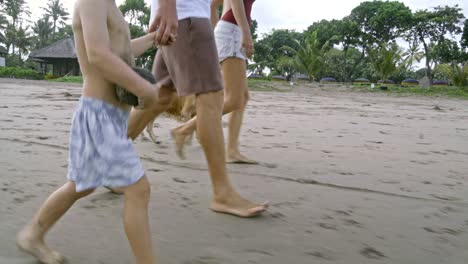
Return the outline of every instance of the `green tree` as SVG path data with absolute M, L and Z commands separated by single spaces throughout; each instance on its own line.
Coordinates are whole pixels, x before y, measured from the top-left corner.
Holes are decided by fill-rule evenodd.
M 372 78 L 369 74 L 372 70 L 368 69 L 370 64 L 368 61 L 368 57 L 361 58 L 362 53 L 358 48 L 351 47 L 346 50 L 335 48 L 333 48 L 327 52 L 324 56 L 324 65 L 319 72 L 318 78 L 327 77 L 327 76 L 336 78 L 337 80 L 347 82 L 351 81 L 357 78 Z
M 4 32 L 7 27 L 8 23 L 8 21 L 5 16 L 3 16 L 0 12 L 0 43 L 4 43 L 6 42 L 6 38 Z
M 34 33 L 35 44 L 34 47 L 35 49 L 39 49 L 46 46 L 50 44 L 51 35 L 53 34 L 53 23 L 50 21 L 48 16 L 45 17 L 36 21 L 33 26 L 32 29 Z
M 330 49 L 335 45 L 339 44 L 342 39 L 341 30 L 343 26 L 343 20 L 332 20 L 330 21 L 326 20 L 322 20 L 314 23 L 306 30 L 307 34 L 311 34 L 312 32 L 317 31 L 318 33 L 317 37 L 319 42 L 319 45 L 322 46 L 326 43 L 328 43 Z
M 123 4 L 119 6 L 119 8 L 124 16 L 129 19 L 129 24 L 133 25 L 146 26 L 149 24 L 149 18 L 150 10 L 149 8 L 144 1 L 145 0 L 126 0 Z
M 32 43 L 31 44 L 32 39 L 30 34 L 28 32 L 28 28 L 26 27 L 27 28 L 20 27 L 18 31 L 17 32 L 16 39 L 16 43 L 18 50 L 18 58 L 21 66 L 22 64 L 22 55 L 27 53 Z
M 461 57 L 462 55 L 462 60 L 464 63 L 468 63 L 468 19 L 465 19 L 464 24 L 463 31 L 460 43 L 462 48 L 462 52 Z
M 329 43 L 325 42 L 322 46 L 318 37 L 318 32 L 314 31 L 313 33 L 307 34 L 304 41 L 300 41 L 296 40 L 294 46 L 287 46 L 283 47 L 283 49 L 293 54 L 294 58 L 293 62 L 296 69 L 301 72 L 308 75 L 312 81 L 316 78 L 319 71 L 324 64 L 324 56 L 329 48 Z
M 342 62 L 341 67 L 343 67 L 342 76 L 336 76 L 337 78 L 341 77 L 344 82 L 353 80 L 352 76 L 356 73 L 358 66 L 362 63 L 365 58 L 365 46 L 362 41 L 362 34 L 360 30 L 357 22 L 352 20 L 350 17 L 345 17 L 338 23 L 336 28 L 337 32 L 337 37 L 342 47 L 343 51 L 342 55 L 343 57 L 341 61 Z M 360 56 L 356 57 L 356 53 L 355 52 L 359 47 L 363 47 L 361 49 Z M 352 52 L 350 53 L 350 49 Z
M 58 30 L 57 25 L 58 22 L 61 26 L 65 26 L 65 24 L 68 19 L 69 14 L 63 6 L 62 1 L 60 0 L 49 0 L 46 7 L 42 9 L 46 12 L 46 16 L 48 16 L 52 19 L 53 27 L 53 36 L 54 40 L 57 40 L 55 35 Z
M 22 26 L 21 25 L 23 21 L 23 17 L 30 15 L 30 12 L 27 5 L 26 6 L 25 0 L 5 0 L 3 4 L 3 11 L 9 21 L 6 28 L 4 36 L 5 38 L 5 42 L 7 49 L 12 48 L 12 53 L 15 53 L 17 37 L 18 25 Z
M 464 24 L 463 31 L 461 39 L 461 46 L 466 49 L 467 47 L 468 49 L 468 19 L 465 19 Z
M 410 71 L 413 70 L 413 66 L 415 62 L 420 62 L 424 57 L 424 52 L 422 51 L 421 50 L 420 46 L 415 43 L 411 43 L 407 50 L 402 53 L 403 61 L 403 66 Z
M 257 41 L 258 37 L 257 31 L 258 29 L 258 22 L 254 19 L 253 19 L 250 26 L 251 33 L 253 42 L 255 43 Z
M 356 61 L 354 66 L 347 74 L 345 79 L 349 81 L 360 63 L 362 63 L 369 47 L 382 45 L 393 41 L 402 35 L 411 25 L 411 10 L 402 3 L 394 1 L 367 1 L 362 3 L 351 11 L 351 14 L 343 20 L 343 26 L 341 27 L 344 46 L 353 47 L 359 48 L 361 52 L 360 58 Z M 346 33 L 349 29 L 350 34 Z
M 128 22 L 130 30 L 131 38 L 135 38 L 140 37 L 146 34 L 148 28 L 150 17 L 150 9 L 143 0 L 125 0 L 123 4 L 118 7 Z M 156 48 L 152 48 L 136 59 L 136 65 L 143 67 L 150 68 L 152 65 L 155 53 L 156 53 Z
M 285 56 L 278 58 L 275 64 L 276 64 L 276 68 L 274 73 L 272 74 L 278 74 L 286 77 L 287 80 L 290 81 L 292 77 L 297 70 L 296 71 L 296 66 L 293 58 Z
M 291 51 L 283 49 L 284 46 L 292 46 L 296 45 L 296 41 L 300 41 L 303 39 L 303 35 L 293 30 L 273 30 L 271 33 L 263 35 L 263 38 L 255 43 L 255 52 L 253 58 L 256 67 L 260 73 L 266 68 L 268 68 L 275 72 L 277 67 L 276 62 L 278 62 L 278 59 L 284 56 L 288 57 L 292 57 L 295 55 Z
M 362 34 L 361 37 L 364 42 L 369 45 L 385 43 L 392 41 L 401 36 L 401 34 L 410 28 L 412 15 L 411 10 L 402 3 L 395 1 L 381 1 L 377 0 L 375 1 L 370 1 L 362 2 L 360 5 L 353 9 L 349 17 L 352 21 L 356 22 L 359 27 Z
M 390 76 L 396 72 L 402 57 L 402 53 L 400 47 L 395 43 L 397 42 L 393 42 L 389 44 L 382 44 L 376 47 L 370 47 L 368 50 L 369 56 L 375 69 L 379 76 L 383 81 L 388 80 L 389 76 Z
M 447 36 L 453 36 L 461 33 L 461 22 L 464 16 L 457 4 L 456 5 L 452 7 L 447 6 L 441 7 L 442 6 L 434 7 L 432 11 L 424 10 L 417 11 L 413 16 L 413 29 L 423 47 L 425 55 L 425 59 L 426 75 L 432 84 L 433 76 L 433 70 L 437 65 L 437 58 L 440 57 L 433 49 L 439 47 L 446 40 Z

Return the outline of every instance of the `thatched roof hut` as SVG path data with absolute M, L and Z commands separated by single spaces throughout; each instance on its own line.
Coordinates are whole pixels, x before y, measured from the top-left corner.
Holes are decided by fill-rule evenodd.
M 33 51 L 29 54 L 29 58 L 41 64 L 41 68 L 46 72 L 49 64 L 53 65 L 53 75 L 56 76 L 72 75 L 75 76 L 80 75 L 80 71 L 73 38 L 67 38 L 56 42 L 48 46 L 38 50 Z
M 0 67 L 5 67 L 6 65 L 5 58 L 7 54 L 7 50 L 4 47 L 0 46 Z
M 0 57 L 5 57 L 7 55 L 7 51 L 6 48 L 5 48 L 1 46 L 0 47 Z

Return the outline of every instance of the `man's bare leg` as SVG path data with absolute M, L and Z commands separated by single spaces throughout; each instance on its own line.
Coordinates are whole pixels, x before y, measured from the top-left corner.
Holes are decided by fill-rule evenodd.
M 122 188 L 125 197 L 124 216 L 124 225 L 125 231 L 134 255 L 136 259 L 136 264 L 155 264 L 155 258 L 153 253 L 150 228 L 148 220 L 148 207 L 150 196 L 150 186 L 146 176 L 145 176 L 136 183 L 128 187 Z
M 210 209 L 217 212 L 230 214 L 242 217 L 251 217 L 256 216 L 265 211 L 268 206 L 253 203 L 240 196 L 233 188 L 228 178 L 226 170 L 224 141 L 221 121 L 223 104 L 223 91 L 201 94 L 197 96 L 196 106 L 198 115 L 197 122 L 197 132 L 208 163 L 209 171 L 211 178 L 214 198 L 211 203 Z
M 75 190 L 75 184 L 69 181 L 49 196 L 30 223 L 25 226 L 19 233 L 17 237 L 17 246 L 23 251 L 32 255 L 42 262 L 48 264 L 58 264 L 64 262 L 64 258 L 58 253 L 50 249 L 45 242 L 45 235 L 50 229 L 68 210 L 77 200 L 88 195 L 94 191 L 92 190 L 77 193 Z
M 223 110 L 223 115 L 226 114 L 231 113 L 229 124 L 229 133 L 227 150 L 226 157 L 227 162 L 236 163 L 241 163 L 256 164 L 257 162 L 246 157 L 240 153 L 238 146 L 238 141 L 242 123 L 243 113 L 249 97 L 247 81 L 245 70 L 246 66 L 245 61 L 237 58 L 227 58 L 222 64 L 222 75 L 225 88 Z M 176 128 L 171 131 L 172 136 L 176 144 L 176 152 L 180 158 L 184 159 L 184 145 L 188 142 L 186 138 L 193 134 L 196 128 L 196 116 L 184 124 Z

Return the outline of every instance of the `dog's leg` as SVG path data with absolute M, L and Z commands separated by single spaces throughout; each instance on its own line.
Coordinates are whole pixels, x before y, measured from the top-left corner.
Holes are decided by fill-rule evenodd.
M 150 138 L 154 143 L 158 144 L 157 139 L 156 141 L 156 137 L 153 130 L 154 124 L 155 119 L 153 119 L 153 120 L 149 122 L 146 128 L 146 132 L 147 132 Z

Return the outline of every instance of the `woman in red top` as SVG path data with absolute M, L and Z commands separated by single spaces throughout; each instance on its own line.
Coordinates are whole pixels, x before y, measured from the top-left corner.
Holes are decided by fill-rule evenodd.
M 244 112 L 249 96 L 246 72 L 246 60 L 252 57 L 254 51 L 253 42 L 250 29 L 252 4 L 256 0 L 212 0 L 211 10 L 212 24 L 215 29 L 215 36 L 219 59 L 221 64 L 223 80 L 225 89 L 224 102 L 224 114 L 231 113 L 229 120 L 228 139 L 226 154 L 227 162 L 234 163 L 241 163 L 256 164 L 257 162 L 248 158 L 240 153 L 239 148 L 239 138 Z M 221 18 L 219 21 L 218 8 L 223 3 L 223 9 Z
M 252 5 L 255 0 L 211 0 L 211 21 L 213 26 L 219 60 L 221 65 L 224 87 L 224 99 L 223 114 L 231 113 L 229 123 L 228 143 L 226 153 L 226 161 L 232 163 L 241 163 L 256 164 L 257 162 L 246 157 L 239 152 L 238 142 L 243 115 L 249 97 L 246 72 L 246 60 L 250 58 L 253 54 L 253 43 L 250 30 L 250 17 Z M 191 120 L 180 126 L 172 130 L 173 137 L 186 138 L 196 130 L 196 118 L 192 118 Z M 223 10 L 221 19 L 219 19 L 218 9 L 222 3 Z M 177 153 L 183 153 L 183 145 L 177 147 Z

